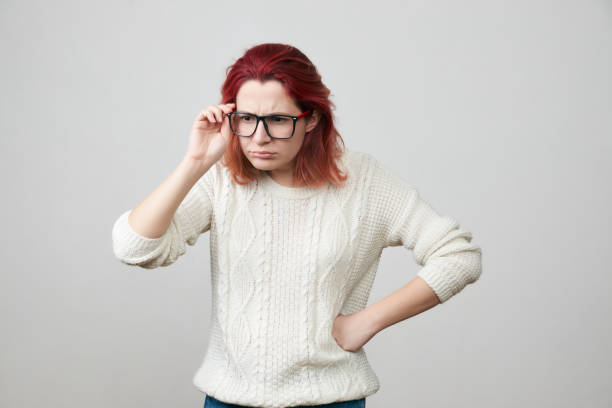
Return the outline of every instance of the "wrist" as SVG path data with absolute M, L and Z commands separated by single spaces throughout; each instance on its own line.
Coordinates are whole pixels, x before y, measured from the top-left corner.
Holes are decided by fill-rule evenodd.
M 180 163 L 179 167 L 195 181 L 202 177 L 208 170 L 212 166 L 205 160 L 197 160 L 187 156 L 185 156 Z
M 359 312 L 362 316 L 361 315 L 361 320 L 365 326 L 367 331 L 373 336 L 377 334 L 378 332 L 382 330 L 379 320 L 376 314 L 370 305 Z

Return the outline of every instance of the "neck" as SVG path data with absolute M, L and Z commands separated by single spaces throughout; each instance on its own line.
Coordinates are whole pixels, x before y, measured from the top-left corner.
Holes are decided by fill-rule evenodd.
M 276 169 L 267 171 L 271 178 L 276 182 L 284 186 L 290 187 L 294 187 L 293 180 L 293 169 L 289 170 L 284 170 Z
M 294 187 L 293 178 L 293 174 L 295 166 L 295 156 L 290 162 L 271 170 L 266 171 L 274 181 L 284 186 L 290 187 Z

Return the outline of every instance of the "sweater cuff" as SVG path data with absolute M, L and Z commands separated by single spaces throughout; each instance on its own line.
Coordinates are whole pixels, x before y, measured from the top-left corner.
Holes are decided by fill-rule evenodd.
M 128 221 L 128 217 L 132 209 L 126 211 L 115 221 L 112 232 L 113 238 L 113 249 L 117 258 L 126 263 L 131 264 L 136 264 L 148 260 L 161 245 L 165 238 L 166 234 L 156 238 L 151 238 L 143 236 L 136 232 L 131 226 Z
M 420 269 L 417 275 L 425 281 L 435 293 L 439 299 L 441 304 L 445 302 L 460 290 L 457 290 L 459 286 L 454 276 L 445 271 L 442 265 L 433 263 L 433 261 L 428 263 Z

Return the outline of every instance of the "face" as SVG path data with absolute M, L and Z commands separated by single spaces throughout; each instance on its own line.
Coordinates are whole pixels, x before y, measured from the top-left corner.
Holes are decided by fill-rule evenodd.
M 316 127 L 316 111 L 314 115 L 308 115 L 297 120 L 295 126 L 295 131 L 292 137 L 287 139 L 274 139 L 268 136 L 262 121 L 260 121 L 254 134 L 249 137 L 238 137 L 243 152 L 254 167 L 261 170 L 291 173 L 295 164 L 295 158 L 301 147 L 306 133 Z M 279 80 L 270 80 L 263 82 L 256 80 L 247 80 L 240 88 L 236 97 L 236 112 L 246 112 L 256 114 L 261 116 L 275 113 L 297 116 L 302 112 L 288 94 Z M 253 153 L 257 151 L 265 151 L 274 153 L 269 157 L 258 157 Z

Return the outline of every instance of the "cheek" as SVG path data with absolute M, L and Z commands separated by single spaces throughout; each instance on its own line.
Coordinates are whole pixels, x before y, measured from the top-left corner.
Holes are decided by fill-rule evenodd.
M 303 143 L 304 139 L 303 129 L 299 133 L 297 129 L 296 128 L 296 133 L 294 134 L 292 142 L 293 142 L 293 150 L 298 151 L 299 151 Z
M 244 153 L 246 151 L 248 146 L 247 145 L 247 141 L 243 138 L 239 138 L 238 140 L 241 148 Z

